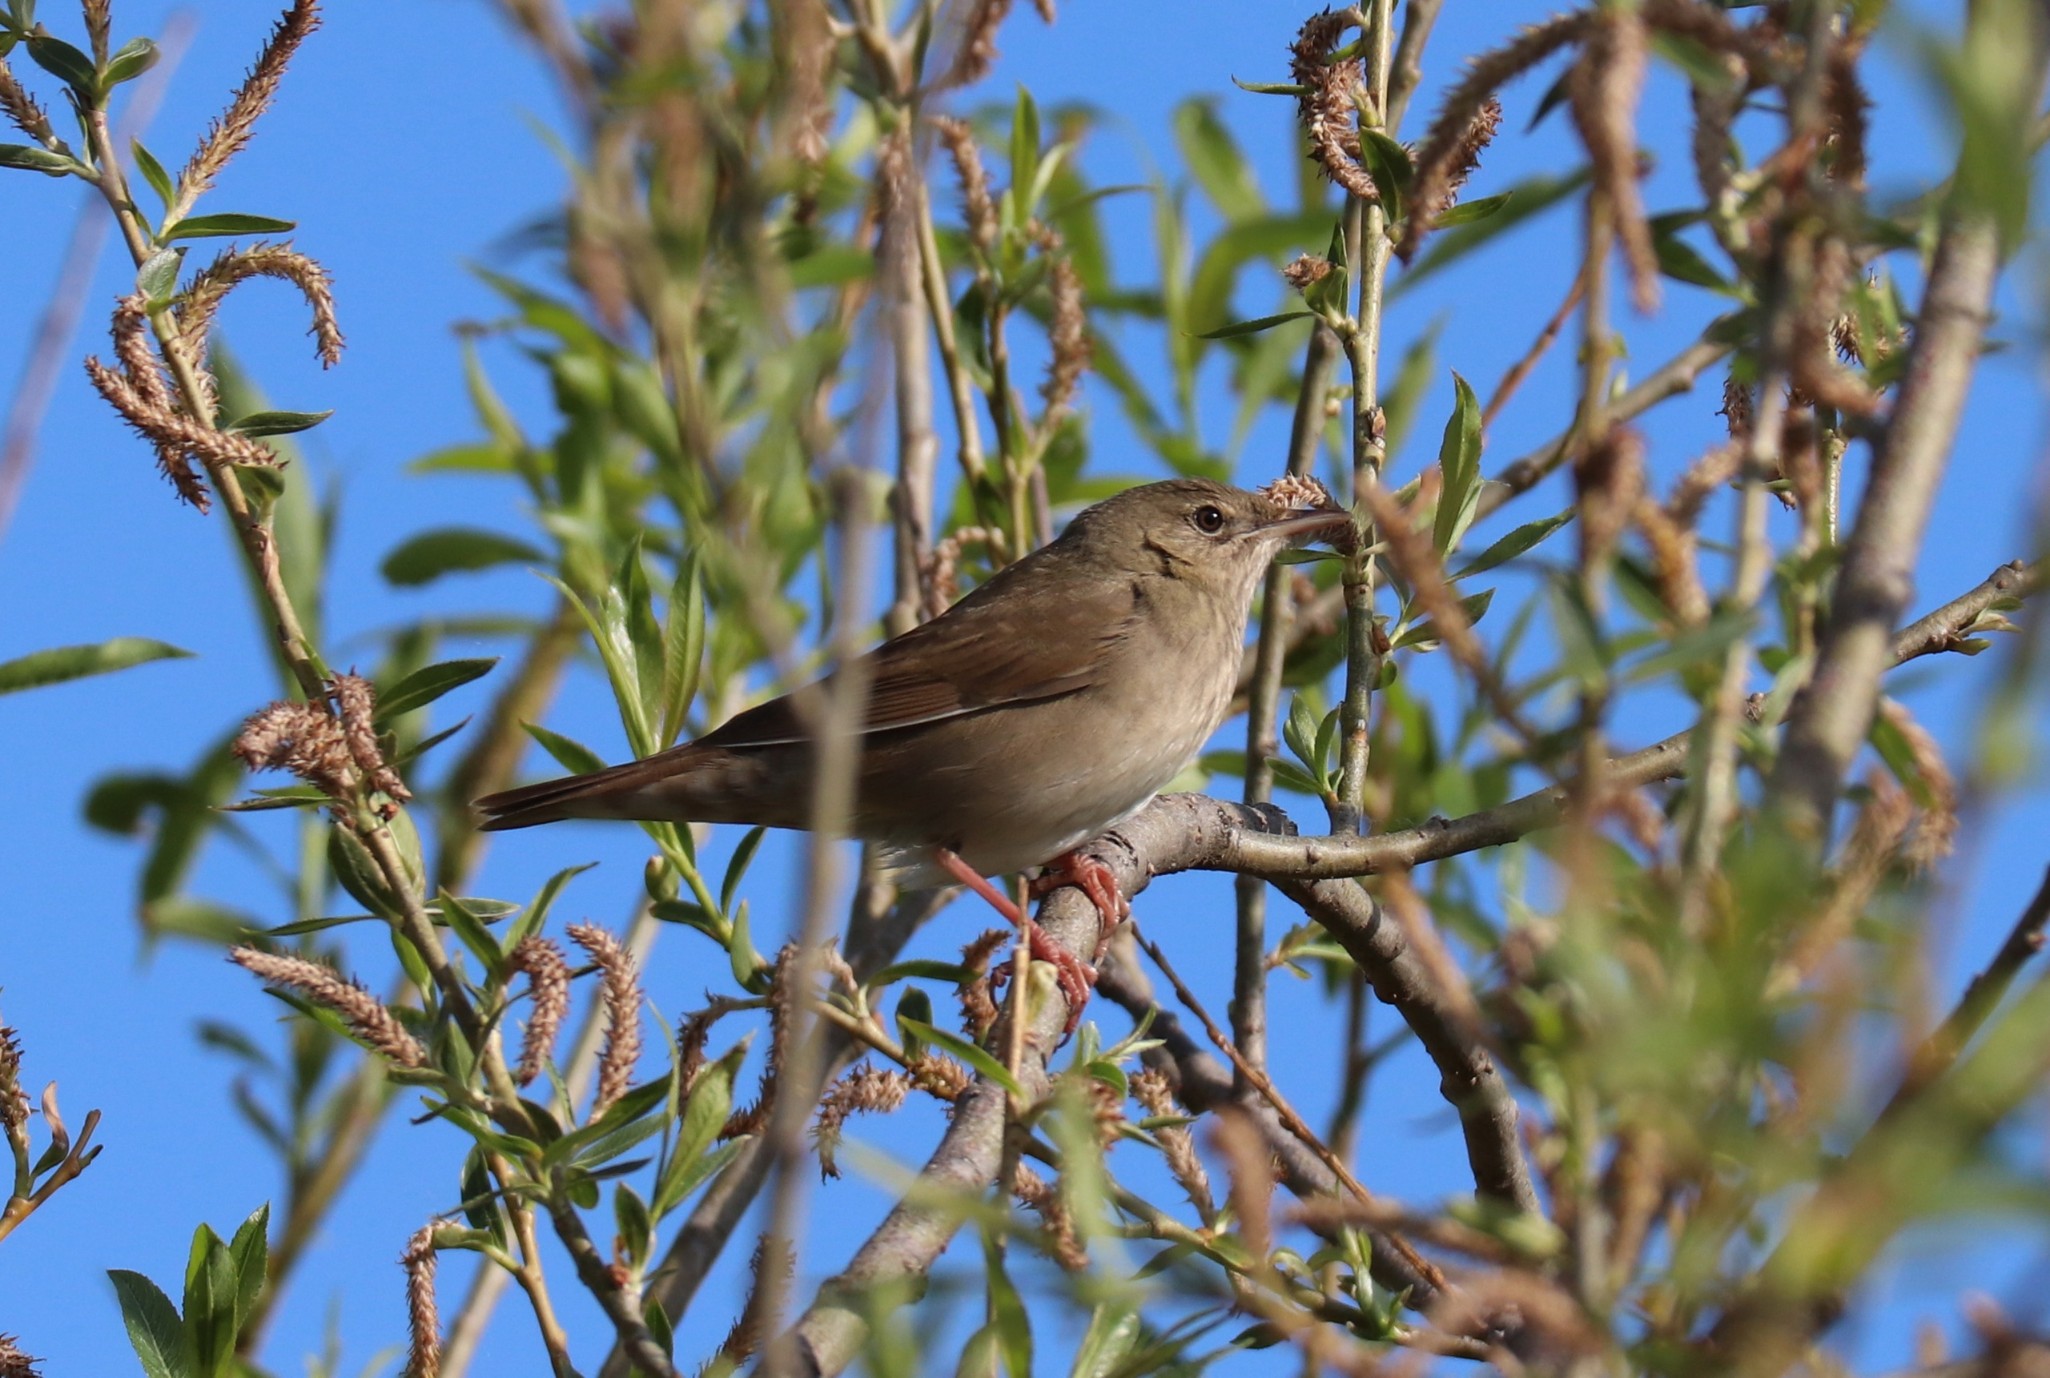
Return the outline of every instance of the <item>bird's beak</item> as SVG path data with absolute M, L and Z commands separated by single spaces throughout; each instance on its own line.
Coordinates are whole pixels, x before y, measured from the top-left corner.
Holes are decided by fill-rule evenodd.
M 1295 510 L 1255 528 L 1255 534 L 1265 537 L 1279 537 L 1288 544 L 1295 544 L 1320 537 L 1330 537 L 1351 526 L 1353 518 L 1349 512 L 1341 510 Z

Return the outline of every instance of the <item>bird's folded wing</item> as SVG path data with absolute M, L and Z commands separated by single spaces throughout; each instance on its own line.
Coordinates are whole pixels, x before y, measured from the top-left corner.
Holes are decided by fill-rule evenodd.
M 864 734 L 902 729 L 1005 705 L 1043 700 L 1077 692 L 1095 682 L 1107 651 L 1129 634 L 1136 610 L 1133 590 L 1122 583 L 1087 581 L 1051 605 L 1034 608 L 1031 619 L 1020 619 L 1018 604 L 979 595 L 994 588 L 987 584 L 941 617 L 888 642 L 862 658 L 870 683 Z M 770 745 L 808 740 L 804 719 L 791 696 L 783 696 L 736 715 L 698 744 L 728 748 Z

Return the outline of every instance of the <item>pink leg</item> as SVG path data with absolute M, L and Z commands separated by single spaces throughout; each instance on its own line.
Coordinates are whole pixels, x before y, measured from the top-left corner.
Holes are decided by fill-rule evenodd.
M 1020 932 L 1034 960 L 1051 964 L 1069 1011 L 1065 1032 L 1072 1032 L 1077 1025 L 1095 979 L 1095 971 L 1052 940 L 1006 896 L 953 852 L 944 848 L 935 848 L 935 858 L 944 870 L 979 895 Z M 999 983 L 1007 977 L 1009 963 L 992 973 L 992 980 Z

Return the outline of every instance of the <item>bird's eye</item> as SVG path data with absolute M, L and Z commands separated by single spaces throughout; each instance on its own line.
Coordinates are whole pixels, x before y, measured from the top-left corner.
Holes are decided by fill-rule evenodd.
M 1214 535 L 1222 531 L 1226 523 L 1225 515 L 1217 506 L 1205 505 L 1195 509 L 1190 518 L 1197 529 L 1205 534 Z

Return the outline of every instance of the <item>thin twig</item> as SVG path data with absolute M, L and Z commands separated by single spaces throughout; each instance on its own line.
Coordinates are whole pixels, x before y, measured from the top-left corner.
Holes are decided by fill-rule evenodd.
M 1141 936 L 1137 941 L 1167 978 L 1177 997 L 1197 1018 L 1214 1045 L 1231 1061 L 1237 1078 L 1246 1081 L 1273 1109 L 1283 1125 L 1312 1151 L 1347 1191 L 1361 1200 L 1371 1202 L 1376 1199 L 1305 1122 L 1262 1070 L 1250 1066 L 1238 1053 L 1229 1037 L 1218 1027 L 1157 946 Z M 1397 1236 L 1390 1239 L 1405 1262 L 1441 1290 L 1445 1284 L 1441 1272 Z
M 1254 653 L 1254 675 L 1249 692 L 1243 800 L 1251 806 L 1272 800 L 1272 759 L 1279 747 L 1275 725 L 1290 622 L 1292 570 L 1276 563 L 1265 574 L 1260 623 Z M 1266 885 L 1256 877 L 1240 877 L 1235 883 L 1237 911 L 1233 996 L 1230 1011 L 1236 1047 L 1247 1062 L 1259 1068 L 1266 1065 Z M 1337 338 L 1321 324 L 1314 329 L 1307 351 L 1293 418 L 1286 473 L 1300 475 L 1312 473 L 1326 422 L 1325 404 L 1338 354 Z
M 24 369 L 0 431 L 0 539 L 4 537 L 33 463 L 36 435 L 56 385 L 88 293 L 109 223 L 97 193 L 85 194 L 52 284 L 51 295 L 31 340 Z M 117 140 L 140 139 L 152 120 L 197 26 L 192 13 L 179 9 L 166 22 L 157 63 L 137 81 L 117 132 Z

